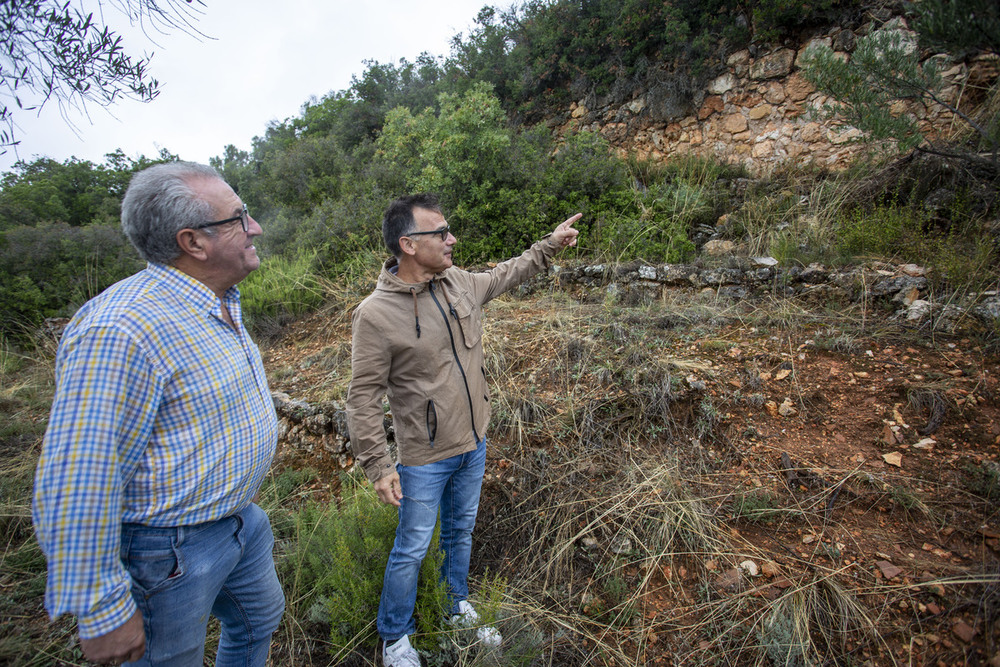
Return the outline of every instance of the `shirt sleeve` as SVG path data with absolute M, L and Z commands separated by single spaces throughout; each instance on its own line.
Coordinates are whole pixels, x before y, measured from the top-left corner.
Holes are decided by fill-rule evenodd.
M 136 610 L 131 594 L 131 580 L 119 557 L 124 484 L 136 470 L 150 437 L 163 389 L 153 365 L 129 335 L 113 326 L 83 331 L 66 341 L 57 358 L 56 391 L 36 475 L 33 514 L 37 538 L 49 564 L 45 604 L 53 620 L 64 613 L 76 614 L 81 638 L 98 637 L 122 625 Z
M 360 310 L 355 312 L 352 325 L 352 379 L 350 383 L 346 407 L 351 446 L 369 481 L 376 482 L 394 469 L 394 463 L 388 451 L 384 425 L 382 398 L 386 391 L 391 363 L 391 352 L 385 348 L 385 335 Z

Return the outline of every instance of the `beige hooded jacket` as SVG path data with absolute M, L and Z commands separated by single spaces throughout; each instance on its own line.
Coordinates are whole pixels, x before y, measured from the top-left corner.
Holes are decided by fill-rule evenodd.
M 383 394 L 388 396 L 400 463 L 410 466 L 427 464 L 474 450 L 478 440 L 484 439 L 490 415 L 490 397 L 485 373 L 482 343 L 482 305 L 548 267 L 557 247 L 545 238 L 515 258 L 505 261 L 489 271 L 472 273 L 452 266 L 425 283 L 407 284 L 395 275 L 397 259 L 389 258 L 382 269 L 375 290 L 356 309 L 352 317 L 352 378 L 346 403 L 351 447 L 370 481 L 375 483 L 395 467 L 387 447 L 382 401 Z

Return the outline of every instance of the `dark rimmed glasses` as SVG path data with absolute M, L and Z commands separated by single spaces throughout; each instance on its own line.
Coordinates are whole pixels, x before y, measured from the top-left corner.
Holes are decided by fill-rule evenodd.
M 246 204 L 243 204 L 241 213 L 239 215 L 219 221 L 207 222 L 191 228 L 194 229 L 200 229 L 229 223 L 239 220 L 244 232 L 249 232 L 249 217 Z
M 450 231 L 450 225 L 446 225 L 438 229 L 429 231 L 418 231 L 407 234 L 404 236 L 410 237 L 424 235 L 439 235 L 442 241 L 446 241 Z

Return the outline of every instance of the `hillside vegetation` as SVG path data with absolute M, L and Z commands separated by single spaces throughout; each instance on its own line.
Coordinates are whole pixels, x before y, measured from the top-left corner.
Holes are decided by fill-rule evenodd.
M 598 134 L 552 135 L 548 122 L 586 93 L 626 101 L 637 87 L 668 86 L 680 97 L 719 72 L 728 51 L 779 43 L 832 23 L 899 14 L 904 8 L 844 1 L 556 2 L 483 9 L 471 34 L 456 36 L 450 56 L 368 65 L 349 88 L 303 104 L 300 116 L 270 125 L 248 153 L 230 147 L 212 161 L 262 224 L 262 267 L 241 284 L 246 313 L 263 348 L 272 389 L 335 412 L 350 379 L 350 311 L 370 290 L 383 257 L 379 221 L 389 200 L 408 191 L 436 191 L 458 240 L 455 263 L 473 268 L 510 257 L 574 212 L 584 212 L 579 247 L 560 256 L 561 269 L 490 305 L 485 336 L 496 415 L 474 557 L 475 579 L 485 616 L 500 623 L 507 641 L 499 653 L 465 648 L 462 636 L 440 625 L 433 576 L 421 588 L 418 644 L 428 664 L 617 665 L 879 665 L 1000 664 L 1000 419 L 1000 325 L 995 311 L 1000 280 L 997 143 L 1000 138 L 1000 98 L 994 85 L 966 115 L 973 123 L 946 145 L 904 140 L 884 117 L 868 117 L 881 150 L 842 173 L 789 168 L 753 178 L 737 166 L 688 157 L 655 164 L 614 154 Z M 114 150 L 100 166 L 82 161 L 20 163 L 0 180 L 0 519 L 6 540 L 0 568 L 0 663 L 81 664 L 69 618 L 48 626 L 41 606 L 45 563 L 30 533 L 30 489 L 52 390 L 55 317 L 68 317 L 83 301 L 142 266 L 117 227 L 118 204 L 132 173 L 171 154 L 133 160 Z M 276 665 L 374 664 L 373 611 L 394 519 L 342 456 L 283 447 L 262 498 L 274 524 L 289 613 L 273 650 Z M 998 52 L 1000 29 L 994 2 L 923 0 L 911 21 L 935 47 L 955 49 L 954 30 L 978 16 L 984 39 L 963 41 L 958 58 Z M 681 265 L 691 272 L 742 268 L 753 257 L 775 269 L 747 290 L 616 284 L 616 267 Z M 872 283 L 910 271 L 923 279 L 916 291 L 875 292 Z M 841 111 L 864 115 L 873 98 L 843 96 Z M 851 284 L 826 284 L 833 270 L 851 268 Z M 559 279 L 577 270 L 595 277 L 587 285 Z M 893 72 L 918 76 L 903 59 Z

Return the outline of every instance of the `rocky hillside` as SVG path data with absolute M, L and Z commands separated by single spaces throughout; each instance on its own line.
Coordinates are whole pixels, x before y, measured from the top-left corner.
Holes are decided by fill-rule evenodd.
M 656 159 L 687 154 L 716 158 L 745 166 L 751 173 L 764 174 L 784 164 L 813 164 L 820 167 L 838 169 L 846 167 L 862 148 L 855 142 L 860 133 L 854 128 L 816 120 L 811 112 L 830 102 L 804 79 L 800 71 L 801 56 L 818 42 L 829 46 L 842 58 L 849 58 L 859 37 L 875 30 L 898 32 L 906 43 L 916 44 L 916 37 L 903 18 L 868 13 L 864 22 L 854 26 L 834 28 L 796 44 L 753 50 L 745 49 L 728 56 L 726 70 L 690 99 L 676 100 L 670 85 L 638 91 L 626 105 L 615 105 L 591 95 L 572 104 L 567 116 L 549 121 L 562 132 L 583 129 L 599 133 L 622 152 Z M 1000 61 L 994 56 L 981 56 L 957 62 L 942 54 L 926 53 L 923 59 L 941 59 L 946 90 L 941 99 L 963 110 L 982 102 L 982 95 L 1000 74 Z M 916 100 L 908 103 L 900 102 L 894 110 L 901 114 L 912 114 L 924 126 L 945 134 L 955 130 L 954 115 L 939 104 L 928 105 Z

